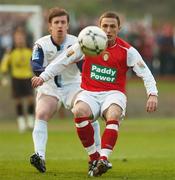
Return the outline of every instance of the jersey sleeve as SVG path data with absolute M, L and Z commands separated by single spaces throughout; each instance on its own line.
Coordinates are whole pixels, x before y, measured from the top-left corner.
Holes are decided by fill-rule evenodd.
M 32 56 L 31 61 L 31 63 L 32 69 L 35 75 L 39 76 L 44 70 L 43 64 L 44 60 L 44 53 L 41 46 L 37 44 L 35 44 L 33 48 Z
M 2 74 L 8 73 L 9 68 L 10 64 L 10 53 L 6 53 L 6 55 L 5 53 L 1 61 L 0 68 L 1 73 L 4 73 Z
M 82 57 L 84 56 L 79 45 L 79 43 L 75 43 L 75 44 L 71 46 L 67 49 L 64 51 L 53 60 L 45 69 L 45 71 L 40 74 L 40 77 L 45 81 L 47 81 L 57 75 L 59 75 L 65 70 L 67 66 L 73 63 L 75 63 L 81 61 Z
M 137 50 L 135 48 L 131 47 L 128 51 L 127 64 L 128 66 L 133 68 L 133 70 L 139 78 L 140 77 L 141 77 L 144 83 L 145 88 L 146 88 L 147 95 L 149 96 L 150 94 L 154 95 L 158 95 L 158 91 L 156 86 L 156 82 L 151 72 L 143 60 L 141 56 Z

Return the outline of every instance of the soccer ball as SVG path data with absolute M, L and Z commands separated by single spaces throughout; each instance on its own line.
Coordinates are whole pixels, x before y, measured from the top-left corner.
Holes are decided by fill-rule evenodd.
M 108 40 L 106 35 L 104 31 L 98 27 L 96 26 L 88 26 L 81 30 L 81 31 L 78 36 L 78 40 L 83 53 L 86 55 L 90 56 L 94 56 L 98 55 L 103 51 L 106 49 L 107 45 L 107 40 Z

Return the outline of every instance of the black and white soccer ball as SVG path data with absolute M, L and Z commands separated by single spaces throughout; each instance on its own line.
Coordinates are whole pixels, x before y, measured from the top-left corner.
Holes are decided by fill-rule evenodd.
M 95 56 L 98 55 L 106 49 L 107 45 L 107 41 L 108 39 L 105 32 L 103 30 L 96 26 L 88 26 L 81 30 L 81 31 L 78 36 L 78 40 L 81 47 L 82 51 L 85 55 L 91 56 Z

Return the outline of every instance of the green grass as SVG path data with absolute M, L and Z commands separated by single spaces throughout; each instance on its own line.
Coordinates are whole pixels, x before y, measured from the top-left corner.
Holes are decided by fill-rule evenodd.
M 21 180 L 25 179 L 33 180 L 48 179 L 52 180 L 57 179 L 61 180 L 68 179 L 89 179 L 87 176 L 87 155 L 85 151 L 82 147 L 76 135 L 74 126 L 72 121 L 68 120 L 59 121 L 55 120 L 49 123 L 49 139 L 47 149 L 47 172 L 43 174 L 38 173 L 29 163 L 29 157 L 33 152 L 33 144 L 31 135 L 31 131 L 20 135 L 17 131 L 15 124 L 8 122 L 1 122 L 0 127 L 0 180 L 6 180 L 11 179 L 15 180 L 17 179 Z M 99 178 L 91 178 L 94 179 L 105 179 L 114 180 L 119 179 L 124 180 L 128 179 L 135 180 L 149 179 L 152 180 L 170 180 L 175 179 L 175 134 L 175 121 L 172 119 L 163 119 L 159 120 L 155 119 L 147 120 L 129 120 L 127 119 L 121 123 L 120 134 L 117 145 L 110 159 L 113 165 L 113 169 Z

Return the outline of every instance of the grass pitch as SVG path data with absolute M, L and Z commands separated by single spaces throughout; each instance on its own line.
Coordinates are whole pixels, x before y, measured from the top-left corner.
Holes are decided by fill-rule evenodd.
M 16 128 L 15 122 L 0 122 L 0 180 L 6 180 L 10 179 L 17 180 L 37 180 L 44 179 L 53 180 L 76 179 L 74 180 L 83 179 L 89 179 L 87 176 L 87 155 L 84 149 L 83 149 L 77 136 L 75 130 L 72 120 L 54 120 L 49 123 L 49 136 L 47 150 L 47 162 L 46 160 L 47 171 L 44 175 L 35 170 L 29 163 L 29 158 L 33 151 L 33 145 L 31 131 L 23 134 L 19 134 Z M 114 167 L 101 177 L 93 178 L 91 179 L 104 179 L 115 180 L 119 179 L 124 180 L 128 179 L 129 180 L 171 180 L 175 179 L 175 119 L 169 119 L 129 120 L 126 119 L 121 125 L 119 139 L 114 151 L 110 158 L 110 160 Z M 101 123 L 102 129 L 104 128 L 103 123 Z

